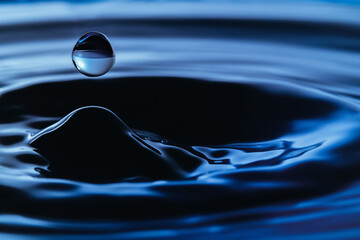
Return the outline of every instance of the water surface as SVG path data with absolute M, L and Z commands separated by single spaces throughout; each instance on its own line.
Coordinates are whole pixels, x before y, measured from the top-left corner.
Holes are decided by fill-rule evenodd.
M 5 239 L 276 239 L 359 239 L 359 142 L 360 17 L 358 4 L 322 1 L 286 2 L 180 2 L 95 2 L 82 3 L 60 2 L 2 3 L 0 10 L 0 54 L 1 85 L 0 118 L 0 192 L 0 236 Z M 88 78 L 77 72 L 71 61 L 71 52 L 78 38 L 89 31 L 100 31 L 111 39 L 117 59 L 111 71 L 102 77 Z M 43 143 L 36 145 L 34 139 L 44 139 Z

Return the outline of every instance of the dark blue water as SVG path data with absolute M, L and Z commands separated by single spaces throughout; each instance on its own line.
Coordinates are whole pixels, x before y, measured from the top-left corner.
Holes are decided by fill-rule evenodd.
M 0 5 L 0 189 L 0 239 L 272 239 L 360 239 L 360 209 L 360 101 L 360 9 L 356 2 L 323 1 L 225 2 L 202 1 L 166 2 L 160 1 L 140 2 L 39 2 L 7 2 Z M 114 66 L 105 76 L 90 78 L 82 75 L 72 66 L 71 51 L 80 37 L 90 31 L 100 31 L 109 38 L 117 58 Z

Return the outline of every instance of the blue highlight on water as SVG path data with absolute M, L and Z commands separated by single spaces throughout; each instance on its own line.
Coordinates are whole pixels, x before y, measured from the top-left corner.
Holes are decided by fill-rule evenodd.
M 81 73 L 87 76 L 92 77 L 97 77 L 102 75 L 106 73 L 111 69 L 115 62 L 115 55 L 111 45 L 107 37 L 103 34 L 99 32 L 88 32 L 81 37 L 75 45 L 72 54 L 72 60 L 77 70 Z

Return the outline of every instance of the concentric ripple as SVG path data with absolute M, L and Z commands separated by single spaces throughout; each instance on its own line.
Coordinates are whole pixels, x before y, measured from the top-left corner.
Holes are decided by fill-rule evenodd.
M 343 5 L 327 2 L 272 3 L 156 2 L 149 3 L 135 2 L 55 3 L 1 4 L 0 15 L 7 15 L 0 23 L 0 66 L 2 72 L 0 92 L 0 190 L 3 197 L 0 201 L 0 237 L 7 239 L 222 239 L 233 239 L 288 239 L 296 237 L 300 239 L 344 239 L 358 236 L 359 203 L 358 198 L 360 123 L 359 109 L 360 49 L 360 17 L 357 5 Z M 78 74 L 69 60 L 69 53 L 78 37 L 88 31 L 100 31 L 111 38 L 118 61 L 110 73 L 95 79 L 89 79 Z M 166 177 L 164 165 L 180 174 L 174 178 Z M 45 136 L 44 141 L 38 145 L 30 143 Z M 91 112 L 78 116 L 85 108 Z

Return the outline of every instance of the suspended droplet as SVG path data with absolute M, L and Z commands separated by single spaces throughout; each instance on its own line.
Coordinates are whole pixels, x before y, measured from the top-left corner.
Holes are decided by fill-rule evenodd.
M 87 76 L 91 77 L 95 77 L 100 76 L 104 74 L 110 70 L 114 64 L 115 60 L 115 55 L 112 47 L 107 37 L 103 34 L 99 32 L 89 32 L 80 37 L 80 38 L 75 45 L 72 52 L 72 59 L 75 66 L 79 72 Z

